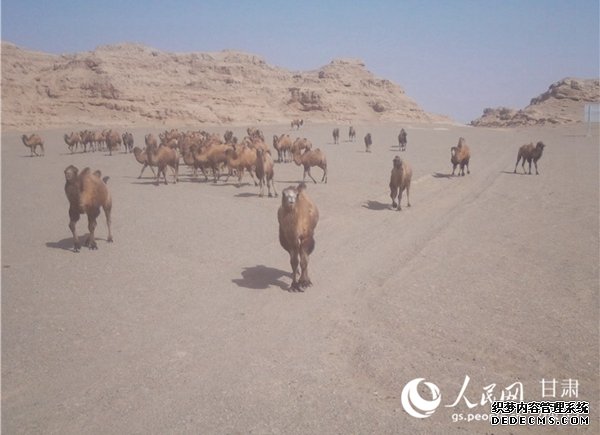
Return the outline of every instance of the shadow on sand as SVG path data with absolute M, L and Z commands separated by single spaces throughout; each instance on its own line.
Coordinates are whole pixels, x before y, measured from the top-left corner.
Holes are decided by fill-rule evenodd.
M 60 249 L 73 252 L 77 252 L 74 250 L 73 237 L 70 237 L 59 240 L 58 242 L 45 242 L 46 247 L 56 249 Z M 78 239 L 82 246 L 81 250 L 88 249 L 85 243 L 90 233 L 86 233 L 84 234 L 78 234 Z M 107 242 L 105 238 L 100 238 L 96 236 L 95 238 L 96 242 L 101 241 Z
M 56 242 L 46 242 L 46 247 L 57 249 L 60 249 L 70 251 L 74 251 L 73 237 L 69 237 Z M 80 240 L 84 240 L 87 236 L 87 234 L 84 236 L 80 235 Z
M 500 173 L 511 175 L 529 175 L 531 174 L 520 172 L 508 171 L 504 170 L 506 171 L 500 171 Z
M 246 198 L 251 197 L 259 197 L 258 193 L 255 193 L 245 192 L 243 193 L 239 193 L 234 195 L 234 197 Z
M 375 211 L 384 210 L 393 210 L 391 206 L 391 204 L 386 203 L 382 203 L 378 201 L 375 201 L 369 200 L 364 204 L 361 207 L 366 208 L 370 210 L 377 210 Z
M 241 287 L 252 289 L 266 289 L 272 286 L 277 286 L 283 290 L 289 290 L 289 284 L 281 280 L 282 277 L 288 277 L 291 283 L 292 276 L 291 272 L 287 272 L 282 270 L 261 265 L 251 267 L 247 267 L 241 272 L 242 278 L 233 279 L 232 282 Z
M 453 178 L 456 176 L 449 173 L 442 173 L 436 172 L 432 174 L 433 179 L 434 178 L 443 178 L 450 179 L 448 178 Z

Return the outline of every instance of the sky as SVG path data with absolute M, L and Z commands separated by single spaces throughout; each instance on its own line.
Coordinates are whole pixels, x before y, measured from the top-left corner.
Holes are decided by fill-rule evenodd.
M 232 49 L 259 55 L 270 64 L 296 71 L 315 70 L 336 58 L 349 57 L 362 59 L 370 71 L 397 84 L 426 111 L 450 116 L 454 120 L 467 123 L 481 115 L 484 108 L 503 106 L 519 109 L 528 105 L 531 99 L 546 91 L 551 84 L 566 77 L 598 78 L 600 74 L 600 0 L 305 0 L 301 1 L 253 0 L 230 1 L 226 0 L 109 0 L 97 1 L 75 0 L 1 0 L 1 39 L 28 49 L 57 54 L 91 51 L 99 46 L 124 42 L 135 42 L 160 50 L 176 52 L 208 52 Z

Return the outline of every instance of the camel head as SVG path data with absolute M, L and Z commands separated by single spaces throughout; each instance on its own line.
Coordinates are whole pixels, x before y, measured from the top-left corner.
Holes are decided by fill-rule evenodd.
M 545 146 L 545 144 L 541 141 L 540 141 L 536 144 L 536 148 L 541 149 L 539 150 L 543 150 Z
M 402 167 L 402 160 L 399 156 L 395 156 L 393 160 L 393 165 L 394 169 L 401 169 Z
M 299 191 L 299 188 L 295 187 L 288 187 L 282 191 L 282 206 L 285 210 L 289 210 L 293 209 L 297 199 Z
M 72 165 L 70 165 L 64 170 L 66 180 L 67 182 L 71 182 L 77 178 L 78 174 L 78 168 Z

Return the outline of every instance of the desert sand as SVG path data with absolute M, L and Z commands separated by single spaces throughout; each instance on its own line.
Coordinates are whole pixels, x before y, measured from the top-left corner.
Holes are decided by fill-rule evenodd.
M 267 139 L 282 133 L 306 136 L 326 153 L 329 164 L 328 184 L 308 184 L 308 193 L 321 211 L 309 266 L 313 285 L 302 293 L 288 292 L 292 274 L 287 254 L 278 243 L 277 213 L 281 198 L 258 198 L 258 189 L 245 178 L 243 184 L 194 180 L 184 166 L 179 184 L 154 186 L 149 170 L 137 180 L 141 167 L 130 154 L 69 153 L 61 137 L 69 129 L 41 130 L 46 143 L 46 156 L 32 159 L 19 138 L 24 131 L 2 132 L 2 427 L 6 434 L 193 433 L 343 433 L 567 433 L 559 427 L 493 427 L 487 422 L 453 422 L 453 415 L 489 414 L 489 404 L 480 405 L 483 389 L 495 383 L 494 396 L 516 382 L 522 383 L 525 401 L 543 400 L 541 380 L 557 379 L 556 400 L 561 400 L 563 380 L 578 380 L 578 399 L 590 402 L 590 425 L 581 432 L 598 434 L 599 384 L 599 168 L 598 125 L 588 138 L 584 125 L 538 128 L 492 129 L 420 124 L 357 124 L 357 142 L 347 142 L 347 125 L 307 123 L 299 132 L 289 130 L 289 123 L 261 126 Z M 73 253 L 62 172 L 70 164 L 102 170 L 113 196 L 113 244 L 106 243 L 106 224 L 102 214 L 96 232 L 99 250 Z M 408 149 L 400 155 L 414 167 L 410 209 L 392 210 L 387 186 L 401 126 L 408 131 Z M 405 412 L 400 399 L 405 384 L 420 377 L 439 386 L 442 403 L 429 418 L 416 419 Z M 512 174 L 519 145 L 540 140 L 547 144 L 539 164 L 540 175 Z M 451 178 L 450 149 L 463 136 L 472 150 L 471 175 Z M 276 190 L 300 182 L 303 169 L 291 164 L 275 164 Z M 367 132 L 373 133 L 373 153 L 365 154 L 362 139 Z M 142 144 L 144 134 L 165 129 L 133 129 L 136 145 Z M 330 130 L 341 128 L 341 143 L 334 146 Z M 77 227 L 82 236 L 88 232 L 84 216 Z M 468 375 L 469 382 L 462 398 L 458 395 Z M 208 129 L 222 133 L 227 126 Z

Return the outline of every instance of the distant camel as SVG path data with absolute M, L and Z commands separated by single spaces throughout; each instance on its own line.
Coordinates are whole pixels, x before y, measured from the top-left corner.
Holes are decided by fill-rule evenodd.
M 406 151 L 407 139 L 407 135 L 406 131 L 402 128 L 398 136 L 399 145 L 400 151 Z
M 543 142 L 539 141 L 534 148 L 533 143 L 532 143 L 521 146 L 518 152 L 518 156 L 517 161 L 515 165 L 514 173 L 516 173 L 518 163 L 522 158 L 522 163 L 523 173 L 525 173 L 525 161 L 527 161 L 529 165 L 529 174 L 531 174 L 531 167 L 532 159 L 535 166 L 536 171 L 536 175 L 539 175 L 537 164 L 537 162 L 542 156 L 543 150 L 545 146 Z
M 372 140 L 371 133 L 367 133 L 367 134 L 364 139 L 366 150 L 366 152 L 370 153 L 371 151 Z
M 466 165 L 468 175 L 470 172 L 469 168 L 470 154 L 470 150 L 466 143 L 465 139 L 460 136 L 458 144 L 456 147 L 451 147 L 451 162 L 453 166 L 453 170 L 452 174 L 453 176 L 458 165 L 459 169 L 458 175 L 465 176 L 464 169 Z
M 340 131 L 339 133 L 339 128 L 334 128 L 333 131 L 333 136 L 334 144 L 338 144 L 339 142 L 339 137 Z
M 30 149 L 30 156 L 34 155 L 39 156 L 44 155 L 45 151 L 44 150 L 43 141 L 39 135 L 35 134 L 31 134 L 30 136 L 22 135 L 22 140 L 25 146 Z M 36 152 L 38 145 L 41 149 L 41 155 Z
M 356 136 L 356 132 L 353 126 L 350 126 L 349 129 L 349 141 L 354 141 Z

